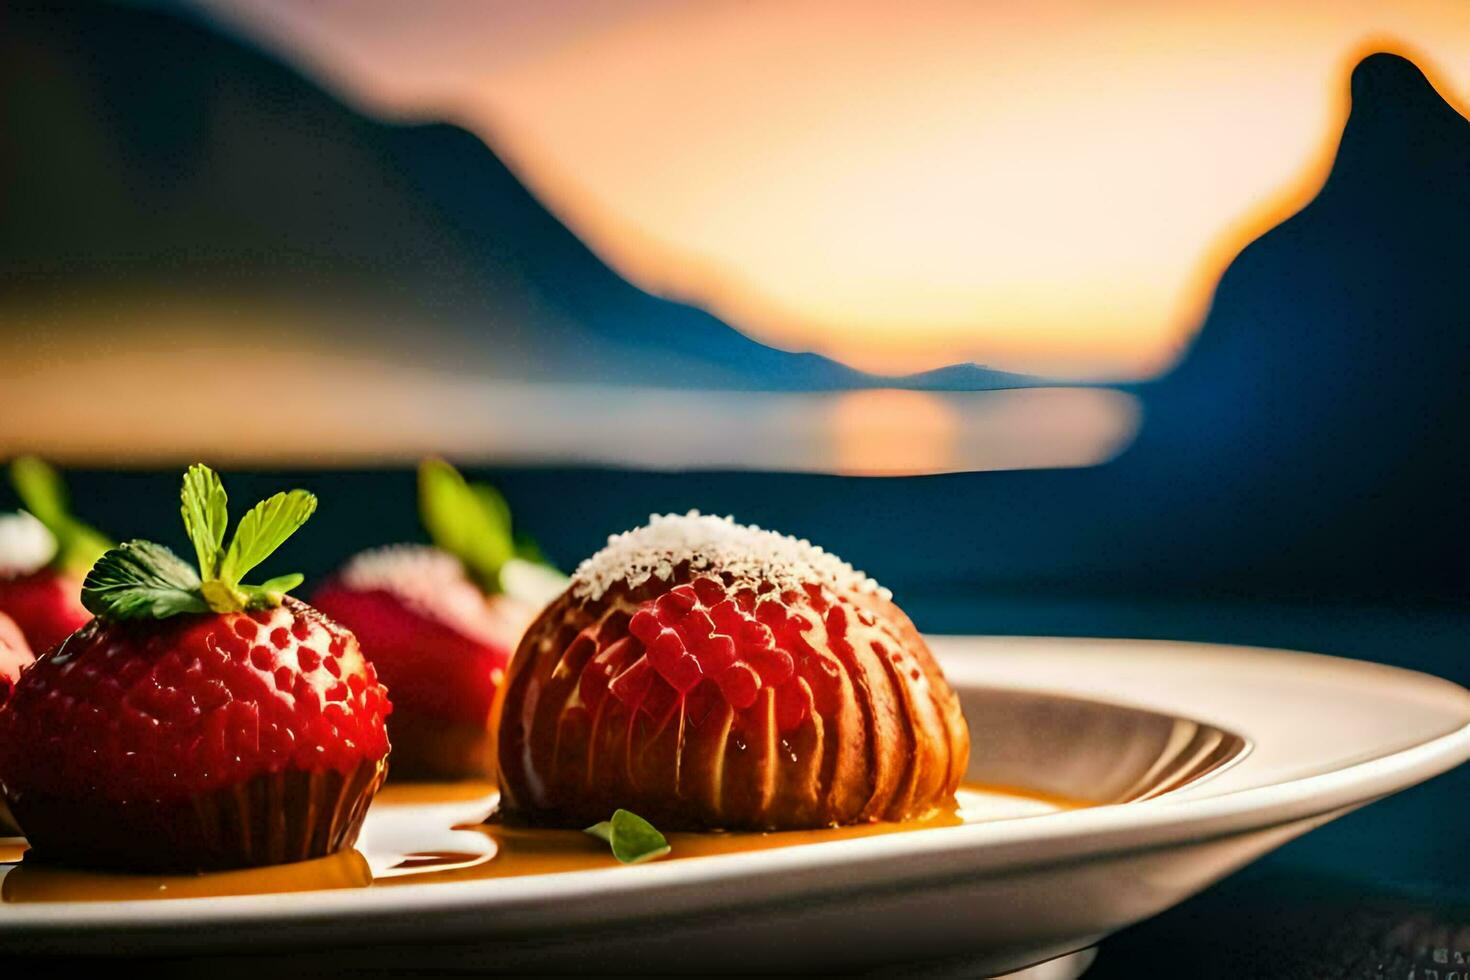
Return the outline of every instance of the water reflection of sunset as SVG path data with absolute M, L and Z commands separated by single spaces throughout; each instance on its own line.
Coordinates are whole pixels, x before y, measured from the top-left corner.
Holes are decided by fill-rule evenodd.
M 895 371 L 971 359 L 1006 368 L 1063 375 L 1128 376 L 1165 368 L 1188 337 L 1229 254 L 1314 192 L 1343 115 L 1348 67 L 1365 46 L 1404 48 L 1433 68 L 1447 97 L 1470 90 L 1470 5 L 1440 0 L 1338 4 L 1285 0 L 1263 7 L 1225 2 L 1096 4 L 822 3 L 418 4 L 214 0 L 345 90 L 382 110 L 457 118 L 493 141 L 534 189 L 602 255 L 646 287 L 695 299 L 754 335 L 782 347 L 817 349 L 870 369 Z
M 923 473 L 950 468 L 957 454 L 957 442 L 962 424 L 959 411 L 941 397 L 923 392 L 881 389 L 847 393 L 833 400 L 830 416 L 834 441 L 835 468 L 838 472 L 859 475 L 878 471 Z
M 456 375 L 309 343 L 315 326 L 307 320 L 264 324 L 251 319 L 223 319 L 230 335 L 251 338 L 233 347 L 182 347 L 175 339 L 204 316 L 184 313 L 130 329 L 127 349 L 30 350 L 0 360 L 0 442 L 8 452 L 42 452 L 61 462 L 167 464 L 198 457 L 227 464 L 357 465 L 413 460 L 430 451 L 465 461 L 513 464 L 605 464 L 667 470 L 693 467 L 880 475 L 1089 466 L 1111 459 L 1131 442 L 1140 427 L 1139 403 L 1127 394 L 1092 387 L 939 393 L 886 390 L 799 393 L 678 390 L 574 384 L 533 384 Z M 270 411 L 251 410 L 261 402 L 262 380 L 269 378 Z M 200 399 L 191 379 L 210 378 L 209 398 Z M 277 350 L 290 343 L 294 352 L 283 359 Z

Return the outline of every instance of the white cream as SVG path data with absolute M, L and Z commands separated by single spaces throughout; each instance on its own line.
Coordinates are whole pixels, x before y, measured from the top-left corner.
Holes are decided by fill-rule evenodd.
M 56 555 L 57 543 L 50 531 L 38 520 L 25 510 L 14 513 L 0 514 L 0 577 L 10 577 L 28 574 L 46 565 Z

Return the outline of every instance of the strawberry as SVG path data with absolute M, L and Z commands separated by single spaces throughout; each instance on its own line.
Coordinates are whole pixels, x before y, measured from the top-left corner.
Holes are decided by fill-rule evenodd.
M 34 656 L 20 629 L 12 619 L 0 612 L 0 708 L 7 702 L 22 673 L 34 663 Z M 0 798 L 0 836 L 12 836 L 19 833 L 19 829 L 3 800 Z
M 35 658 L 31 648 L 14 620 L 0 612 L 0 707 L 6 703 L 22 673 L 34 663 Z
M 16 622 L 33 651 L 45 652 L 92 618 L 81 603 L 80 589 L 85 572 L 111 544 L 104 536 L 70 515 L 66 492 L 58 474 L 44 462 L 31 456 L 13 460 L 10 469 L 12 484 L 27 510 L 0 518 L 0 611 Z
M 436 547 L 397 544 L 356 555 L 312 597 L 317 607 L 352 629 L 393 695 L 395 711 L 391 721 L 395 778 L 464 778 L 495 774 L 492 712 L 509 657 L 524 630 L 550 592 L 558 591 L 564 579 L 542 565 L 521 557 L 510 531 L 508 506 L 490 486 L 469 484 L 445 462 L 430 459 L 420 466 L 420 509 Z
M 215 473 L 194 465 L 184 479 L 183 515 L 200 564 L 198 573 L 166 548 L 136 540 L 104 553 L 84 582 L 83 601 L 96 618 L 37 661 L 23 676 L 0 716 L 0 789 L 38 857 L 66 863 L 156 871 L 198 870 L 270 864 L 321 856 L 351 846 L 387 766 L 386 693 L 350 631 L 284 593 L 301 582 L 299 575 L 277 577 L 255 587 L 240 579 L 284 542 L 314 511 L 317 499 L 304 491 L 277 494 L 245 514 L 226 550 L 226 495 Z
M 0 613 L 6 614 L 22 632 L 32 649 L 44 651 L 53 647 L 90 620 L 92 616 L 82 605 L 80 597 L 81 580 L 62 571 L 44 567 L 29 574 L 0 579 Z
M 610 539 L 608 547 L 579 566 L 568 589 L 531 625 L 511 662 L 499 730 L 502 803 L 508 815 L 533 822 L 584 826 L 623 806 L 673 829 L 790 829 L 920 816 L 952 798 L 966 767 L 970 742 L 958 701 L 914 626 L 876 583 L 818 547 L 771 532 L 693 513 L 655 517 L 647 526 Z

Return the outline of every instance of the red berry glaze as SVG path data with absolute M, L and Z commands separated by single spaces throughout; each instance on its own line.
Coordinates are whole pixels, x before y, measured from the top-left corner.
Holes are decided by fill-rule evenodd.
M 667 829 L 791 829 L 918 816 L 951 799 L 968 763 L 969 738 L 956 698 L 913 625 L 874 583 L 806 543 L 720 520 L 692 516 L 663 518 L 617 539 L 577 570 L 570 588 L 531 626 L 512 661 L 499 728 L 502 798 L 508 816 L 536 823 L 584 826 L 623 806 Z
M 36 852 L 52 860 L 151 869 L 245 866 L 314 857 L 351 845 L 386 765 L 388 699 L 351 633 L 301 602 L 288 598 L 277 609 L 135 621 L 95 620 L 36 662 L 21 680 L 0 718 L 0 786 Z
M 28 574 L 0 579 L 0 612 L 10 617 L 20 628 L 32 650 L 38 653 L 46 652 L 91 620 L 92 616 L 82 605 L 80 597 L 81 580 L 57 569 L 43 568 Z
M 719 700 L 738 712 L 747 712 L 767 689 L 774 693 L 776 730 L 785 733 L 797 728 L 813 711 L 814 690 L 822 690 L 829 704 L 835 690 L 835 669 L 816 656 L 801 634 L 811 623 L 790 611 L 799 602 L 796 593 L 759 598 L 753 588 L 730 590 L 718 578 L 700 577 L 641 604 L 628 621 L 627 631 L 639 644 L 626 644 L 610 657 L 605 649 L 582 676 L 580 698 L 594 709 L 608 692 L 621 700 L 629 710 L 643 711 L 659 722 L 684 698 L 691 718 L 702 720 Z M 824 602 L 818 588 L 812 587 L 813 602 Z
M 7 702 L 22 673 L 34 663 L 35 658 L 29 645 L 18 627 L 12 619 L 0 612 L 0 707 Z
M 395 546 L 359 555 L 312 597 L 315 606 L 352 630 L 392 696 L 395 711 L 388 727 L 394 746 L 394 778 L 462 778 L 495 775 L 494 733 L 491 719 L 507 663 L 533 612 L 504 595 L 486 597 L 466 575 L 458 559 L 431 547 Z

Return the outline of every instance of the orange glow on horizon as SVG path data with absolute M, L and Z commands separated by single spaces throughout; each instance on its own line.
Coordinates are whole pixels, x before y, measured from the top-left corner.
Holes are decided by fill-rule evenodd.
M 362 104 L 392 115 L 453 118 L 486 137 L 549 207 L 609 263 L 646 289 L 699 303 L 758 339 L 786 349 L 813 349 L 869 370 L 897 373 L 966 360 L 1057 377 L 1132 378 L 1166 370 L 1193 336 L 1221 271 L 1240 247 L 1308 201 L 1324 179 L 1346 111 L 1348 72 L 1371 50 L 1395 49 L 1411 57 L 1462 110 L 1470 88 L 1470 5 L 1444 0 L 1339 4 L 1281 0 L 1265 9 L 1227 2 L 1086 4 L 1063 0 L 1016 6 L 940 0 L 911 5 L 805 0 L 766 5 L 641 1 L 621 5 L 424 3 L 408 11 L 389 3 L 290 4 L 282 0 L 213 0 L 213 4 Z

